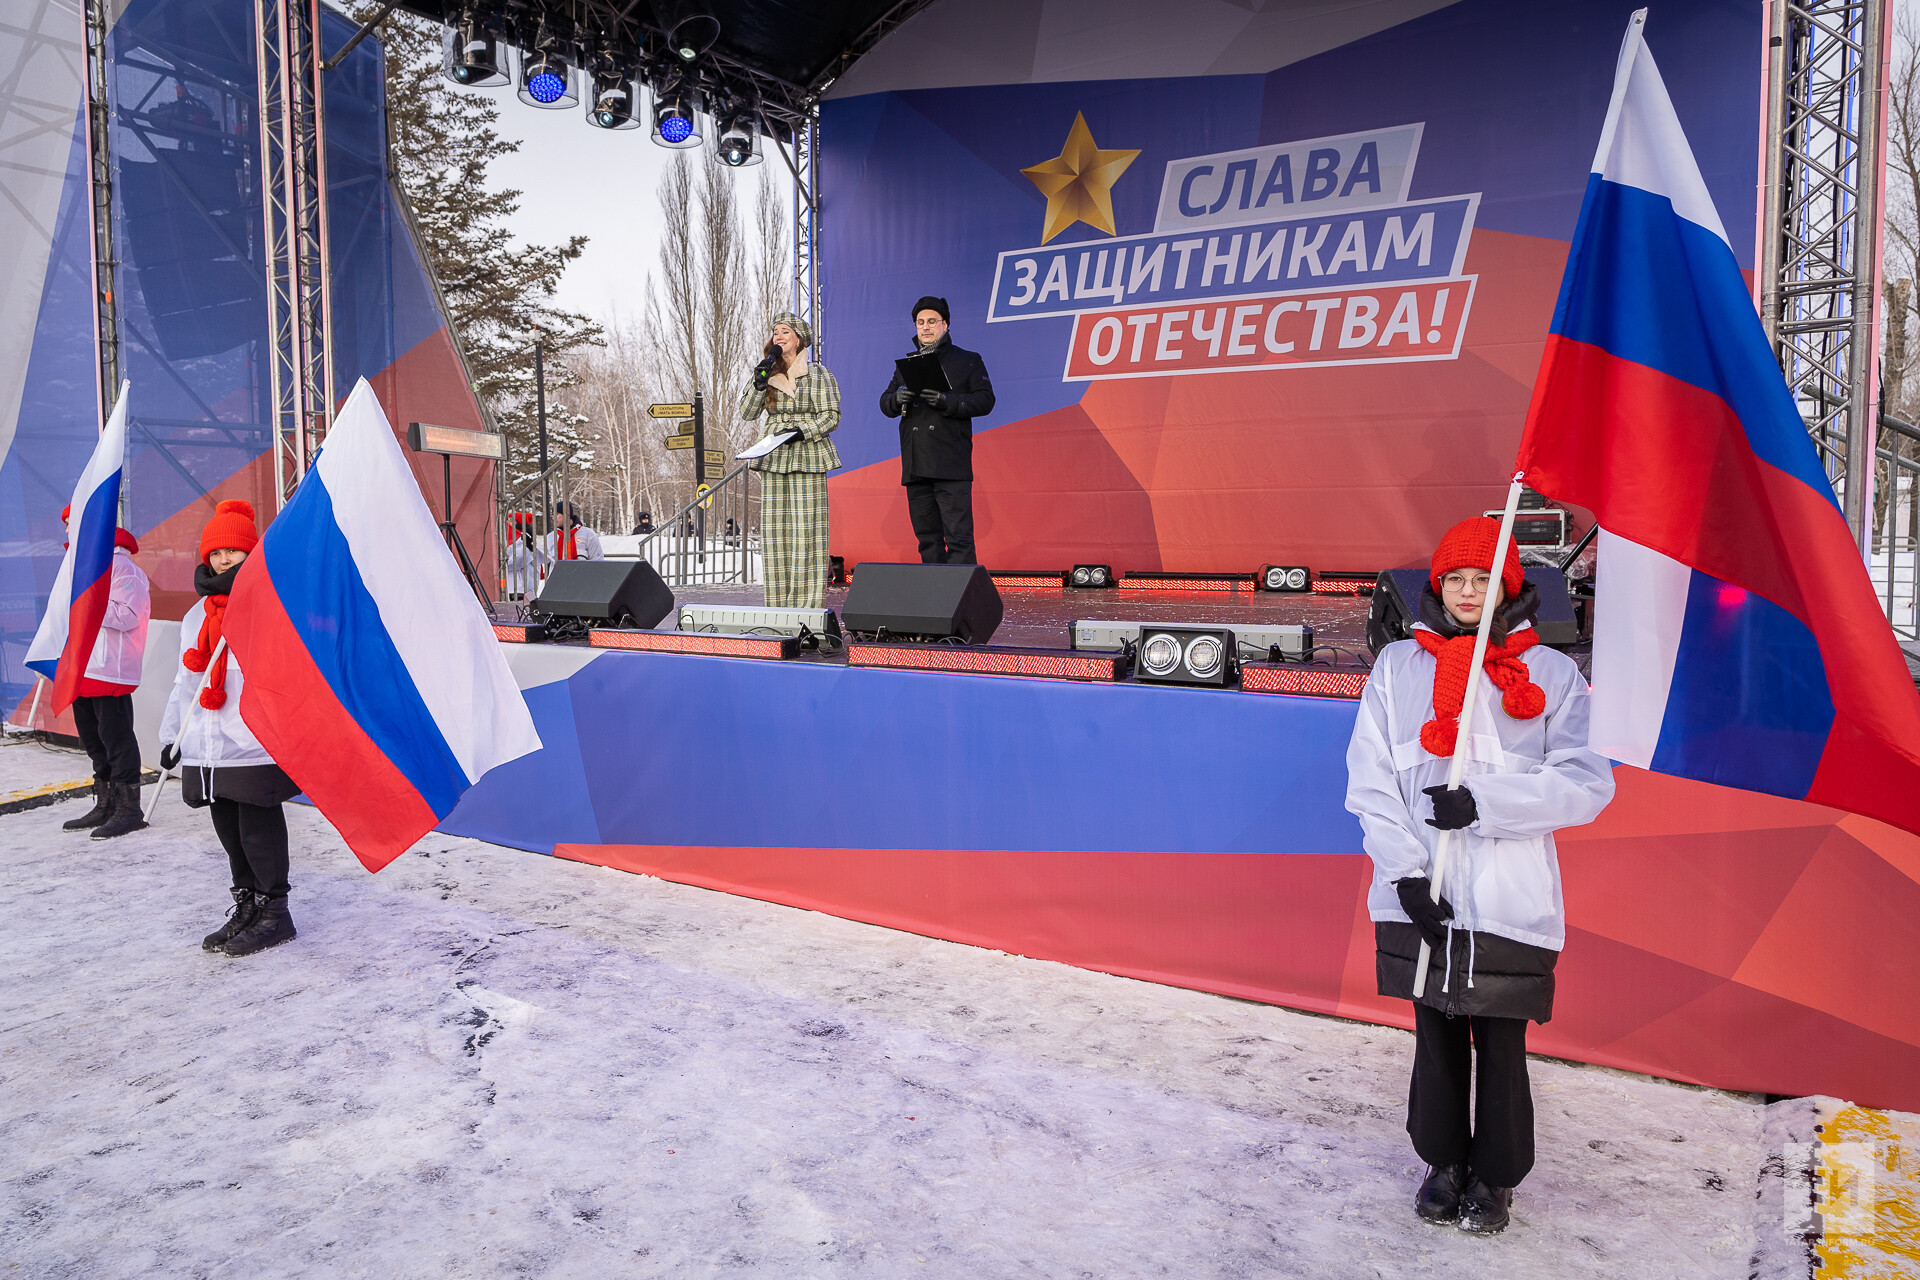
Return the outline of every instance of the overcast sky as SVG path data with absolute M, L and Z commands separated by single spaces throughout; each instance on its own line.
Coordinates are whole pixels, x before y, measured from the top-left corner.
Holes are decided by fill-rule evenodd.
M 522 141 L 521 149 L 491 166 L 494 186 L 521 190 L 521 208 L 511 224 L 515 237 L 526 243 L 559 244 L 575 234 L 590 237 L 584 255 L 567 269 L 557 299 L 562 306 L 605 322 L 614 311 L 637 318 L 643 307 L 647 274 L 657 269 L 659 241 L 658 185 L 674 152 L 653 143 L 647 128 L 608 132 L 588 125 L 583 104 L 564 111 L 536 108 L 519 101 L 510 85 L 481 91 L 498 101 L 501 136 Z M 760 165 L 737 171 L 743 213 L 749 213 L 759 173 L 765 170 L 785 197 L 792 181 L 780 157 L 770 154 Z M 711 137 L 691 154 L 697 162 L 712 163 Z

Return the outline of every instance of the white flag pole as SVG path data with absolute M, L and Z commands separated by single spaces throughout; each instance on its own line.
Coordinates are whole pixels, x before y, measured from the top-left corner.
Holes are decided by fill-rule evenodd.
M 184 739 L 187 726 L 200 704 L 200 697 L 208 685 L 214 667 L 228 646 L 223 634 L 203 673 L 195 693 L 182 715 L 181 722 L 176 738 L 176 743 Z M 154 797 L 149 803 L 145 817 L 150 823 L 157 809 L 167 781 L 174 774 L 170 769 L 164 772 L 156 785 Z
M 1447 785 L 1449 790 L 1458 789 L 1462 783 L 1477 695 L 1495 613 L 1494 592 L 1502 580 L 1502 569 L 1511 540 L 1525 472 L 1516 472 L 1511 481 L 1494 553 L 1488 589 L 1484 599 L 1451 761 Z M 1453 831 L 1441 830 L 1430 873 L 1431 900 L 1439 902 Z M 1431 947 L 1423 935 L 1412 988 L 1413 998 L 1418 999 L 1423 995 L 1431 959 Z

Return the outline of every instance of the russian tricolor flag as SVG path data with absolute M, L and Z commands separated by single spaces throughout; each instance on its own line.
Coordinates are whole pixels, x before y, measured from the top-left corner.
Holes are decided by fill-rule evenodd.
M 1826 804 L 1920 831 L 1920 701 L 1808 433 L 1768 343 L 1748 289 L 1643 37 L 1644 9 L 1631 19 L 1517 462 L 1535 489 L 1592 510 L 1600 526 L 1591 745 L 1616 760 L 1656 771 Z
M 487 618 L 456 565 L 370 386 L 359 381 L 291 502 L 275 518 L 236 580 L 223 631 L 245 675 L 239 710 L 248 728 L 337 829 L 369 871 L 378 871 L 444 819 L 468 787 L 497 765 L 540 749 L 540 739 Z
M 72 705 L 96 643 L 109 604 L 125 455 L 128 384 L 123 383 L 115 407 L 72 494 L 66 551 L 54 582 L 48 604 L 28 653 L 25 665 L 52 681 L 54 713 L 64 712 Z

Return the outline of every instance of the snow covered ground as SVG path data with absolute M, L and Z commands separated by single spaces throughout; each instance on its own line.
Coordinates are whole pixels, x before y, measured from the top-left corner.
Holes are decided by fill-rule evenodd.
M 1747 1277 L 1764 1109 L 1740 1096 L 1536 1060 L 1540 1158 L 1505 1237 L 1486 1241 L 1416 1221 L 1409 1202 L 1421 1171 L 1401 1127 L 1411 1040 L 1408 1034 L 1075 970 L 460 839 L 434 836 L 375 878 L 366 874 L 314 810 L 291 805 L 297 942 L 246 961 L 201 953 L 197 939 L 221 920 L 227 872 L 209 823 L 169 790 L 154 829 L 106 843 L 58 831 L 74 802 L 0 819 L 0 967 L 0 1274 L 25 1276 L 772 1277 Z M 31 783 L 39 748 L 0 747 L 0 792 Z

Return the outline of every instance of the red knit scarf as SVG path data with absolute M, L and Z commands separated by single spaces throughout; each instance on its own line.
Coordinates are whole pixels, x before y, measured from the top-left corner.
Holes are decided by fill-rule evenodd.
M 206 671 L 210 658 L 219 644 L 229 596 L 223 594 L 204 597 L 204 612 L 196 646 L 183 654 L 183 662 L 189 670 L 198 673 Z M 227 701 L 224 684 L 229 652 L 223 649 L 199 696 L 202 707 L 217 710 Z
M 1422 725 L 1420 739 L 1424 748 L 1435 756 L 1450 757 L 1455 749 L 1475 642 L 1473 633 L 1445 639 L 1434 631 L 1422 628 L 1414 630 L 1414 637 L 1437 661 L 1433 692 L 1434 719 Z M 1502 707 L 1512 718 L 1524 720 L 1538 717 L 1545 709 L 1545 693 L 1530 680 L 1530 671 L 1520 655 L 1538 643 L 1538 634 L 1529 627 L 1512 635 L 1505 646 L 1488 645 L 1482 669 L 1503 692 Z
M 567 528 L 558 533 L 556 541 L 556 559 L 571 560 L 577 559 L 577 534 L 575 529 Z

